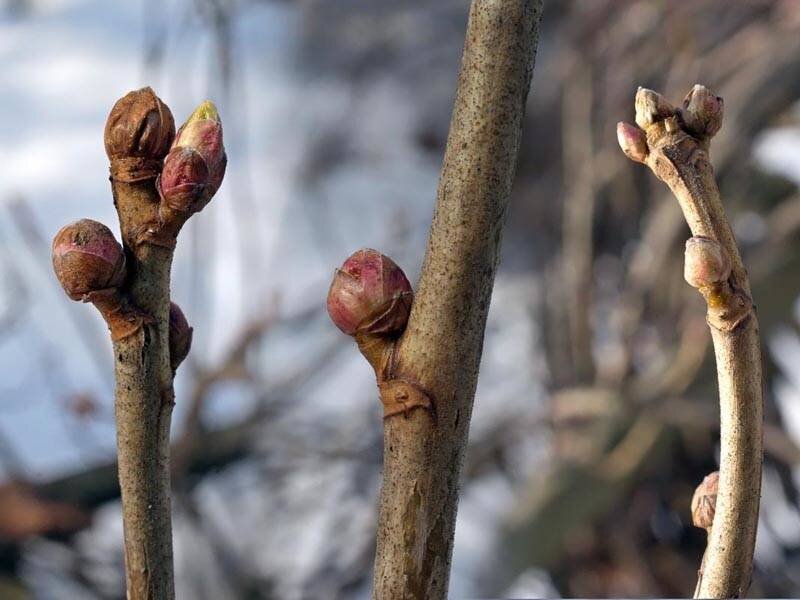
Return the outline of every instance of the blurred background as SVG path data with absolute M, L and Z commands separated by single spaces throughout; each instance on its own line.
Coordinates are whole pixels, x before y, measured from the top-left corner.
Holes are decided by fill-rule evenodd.
M 122 526 L 115 467 L 112 358 L 106 329 L 92 307 L 69 302 L 50 271 L 49 241 L 61 225 L 84 216 L 116 225 L 102 141 L 103 121 L 115 100 L 129 90 L 151 84 L 181 122 L 205 97 L 215 100 L 222 114 L 229 157 L 227 180 L 211 205 L 184 229 L 174 265 L 173 296 L 196 329 L 192 353 L 178 372 L 173 434 L 175 555 L 178 597 L 202 599 L 368 598 L 382 454 L 381 410 L 370 369 L 353 344 L 328 321 L 324 302 L 333 269 L 358 247 L 373 246 L 392 256 L 415 281 L 424 250 L 455 87 L 468 7 L 468 0 L 0 0 L 0 598 L 108 599 L 124 597 Z M 547 1 L 503 256 L 492 302 L 459 510 L 451 588 L 451 597 L 670 597 L 692 595 L 706 534 L 692 527 L 689 506 L 693 489 L 718 463 L 716 373 L 702 298 L 682 280 L 683 241 L 690 235 L 674 199 L 646 168 L 626 160 L 615 144 L 615 123 L 632 119 L 636 86 L 653 87 L 677 103 L 697 81 L 725 97 L 725 125 L 712 144 L 712 160 L 752 280 L 764 344 L 766 415 L 763 502 L 751 596 L 800 596 L 800 59 L 800 1 Z

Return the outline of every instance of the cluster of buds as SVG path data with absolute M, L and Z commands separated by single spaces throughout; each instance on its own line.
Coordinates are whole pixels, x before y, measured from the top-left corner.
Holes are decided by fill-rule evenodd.
M 178 131 L 171 148 L 164 161 L 164 167 L 158 179 L 157 186 L 162 199 L 159 214 L 162 221 L 168 221 L 174 213 L 190 215 L 203 209 L 220 187 L 226 169 L 227 159 L 223 143 L 223 135 L 221 122 L 217 109 L 213 103 L 206 101 L 197 108 Z
M 213 103 L 206 101 L 195 110 L 176 135 L 174 119 L 168 106 L 148 87 L 128 93 L 116 102 L 107 119 L 104 134 L 105 149 L 111 163 L 112 180 L 129 184 L 151 181 L 159 192 L 158 218 L 146 216 L 148 210 L 155 210 L 154 203 L 140 202 L 130 210 L 139 222 L 132 235 L 121 206 L 117 205 L 123 225 L 123 238 L 131 248 L 143 240 L 159 243 L 160 230 L 170 216 L 181 213 L 182 217 L 171 222 L 168 235 L 174 234 L 187 217 L 203 208 L 221 185 L 226 165 L 220 118 Z M 119 340 L 139 330 L 143 324 L 152 322 L 152 318 L 134 306 L 123 287 L 126 282 L 126 254 L 110 230 L 100 222 L 84 219 L 63 227 L 55 236 L 52 247 L 52 260 L 55 273 L 70 299 L 93 303 L 107 321 L 114 340 Z M 186 357 L 191 347 L 192 330 L 179 306 L 171 302 L 169 314 L 169 345 L 173 372 Z M 153 235 L 141 238 L 141 230 Z
M 340 330 L 350 336 L 368 335 L 391 336 L 401 333 L 405 328 L 410 312 L 413 296 L 411 285 L 402 270 L 388 257 L 372 249 L 362 249 L 351 255 L 335 273 L 327 298 L 327 306 L 330 317 Z
M 708 530 L 712 527 L 715 513 L 719 481 L 719 472 L 715 471 L 705 477 L 699 486 L 695 490 L 691 503 L 691 511 L 694 526 L 700 528 Z
M 729 277 L 731 272 L 730 260 L 721 245 L 716 241 L 707 237 L 695 236 L 687 240 L 685 248 L 684 279 L 693 287 L 700 289 L 708 288 L 726 281 Z
M 115 104 L 107 120 L 104 138 L 106 151 L 111 163 L 112 180 L 130 183 L 156 178 L 156 186 L 161 198 L 157 214 L 147 226 L 149 241 L 158 242 L 160 229 L 165 228 L 173 235 L 191 214 L 198 212 L 206 206 L 221 185 L 227 164 L 221 120 L 214 104 L 208 100 L 200 104 L 176 133 L 174 120 L 171 111 L 149 87 L 128 93 Z M 162 245 L 171 246 L 173 242 L 161 240 Z

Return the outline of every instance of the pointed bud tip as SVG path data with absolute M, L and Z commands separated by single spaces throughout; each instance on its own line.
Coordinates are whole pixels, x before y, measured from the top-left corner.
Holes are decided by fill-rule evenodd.
M 641 129 L 631 124 L 624 122 L 618 122 L 617 127 L 617 140 L 620 147 L 628 158 L 637 162 L 645 162 L 648 153 L 648 149 L 646 135 Z
M 216 105 L 211 100 L 205 100 L 196 108 L 187 120 L 187 123 L 202 120 L 213 120 L 219 122 L 221 121 Z

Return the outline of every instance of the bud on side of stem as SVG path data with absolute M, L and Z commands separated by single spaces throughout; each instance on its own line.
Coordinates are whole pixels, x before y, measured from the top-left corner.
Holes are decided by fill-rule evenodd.
M 633 125 L 620 121 L 617 125 L 617 138 L 619 145 L 627 157 L 637 162 L 644 163 L 648 153 L 647 141 L 645 132 Z
M 375 250 L 369 249 L 362 249 L 350 256 L 336 272 L 329 291 L 327 302 L 328 311 L 332 320 L 341 331 L 348 335 L 368 334 L 382 336 L 392 336 L 400 333 L 405 329 L 413 300 L 413 293 L 409 282 L 402 270 L 388 257 Z
M 170 302 L 169 321 L 169 339 L 170 361 L 171 367 L 174 373 L 178 367 L 188 355 L 191 347 L 193 331 L 180 307 L 175 302 Z
M 217 110 L 213 103 L 206 101 L 199 106 L 181 127 L 176 136 L 171 149 L 165 160 L 163 169 L 158 181 L 158 185 L 162 200 L 160 211 L 162 221 L 169 221 L 174 213 L 181 213 L 188 216 L 203 209 L 219 188 L 223 179 L 227 163 L 227 159 L 224 147 L 222 124 Z
M 715 514 L 719 480 L 719 472 L 715 471 L 705 477 L 699 486 L 695 490 L 691 503 L 691 508 L 693 523 L 695 527 L 702 528 L 708 530 L 712 527 Z
M 88 219 L 83 219 L 63 227 L 54 238 L 52 246 L 52 262 L 55 273 L 67 295 L 74 300 L 86 300 L 90 294 L 120 286 L 125 278 L 125 256 L 122 248 L 110 230 L 104 224 Z
M 72 299 L 94 304 L 109 326 L 113 342 L 139 331 L 144 323 L 152 322 L 152 318 L 132 305 L 120 291 L 126 275 L 124 251 L 112 233 L 104 224 L 88 219 L 83 219 L 62 228 L 54 237 L 52 249 L 52 260 L 55 273 L 67 295 Z
M 731 271 L 730 261 L 721 245 L 716 241 L 706 237 L 696 236 L 687 240 L 685 250 L 684 278 L 693 287 L 700 289 L 706 288 L 724 282 L 729 278 Z

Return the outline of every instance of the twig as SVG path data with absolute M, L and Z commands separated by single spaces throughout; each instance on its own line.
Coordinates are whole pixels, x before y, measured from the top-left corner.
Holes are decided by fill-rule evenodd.
M 686 98 L 682 109 L 675 110 L 659 94 L 641 88 L 636 96 L 636 122 L 644 131 L 624 123 L 618 125 L 619 143 L 629 158 L 647 164 L 658 178 L 665 182 L 677 198 L 694 237 L 686 243 L 686 279 L 704 295 L 708 305 L 708 320 L 715 349 L 720 397 L 721 431 L 721 460 L 718 504 L 696 597 L 742 597 L 749 588 L 758 517 L 763 455 L 763 411 L 761 361 L 757 322 L 747 275 L 725 214 L 708 156 L 709 141 L 722 125 L 722 100 L 712 95 L 703 86 L 695 86 Z

